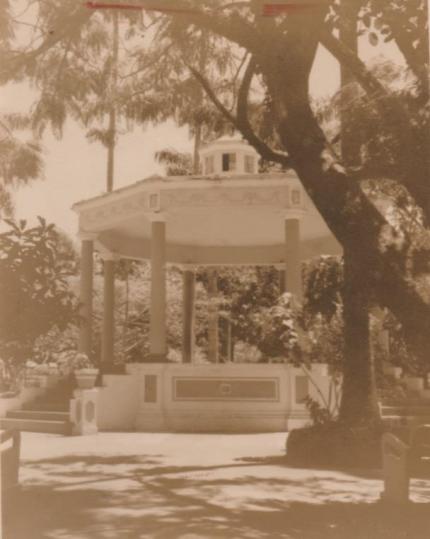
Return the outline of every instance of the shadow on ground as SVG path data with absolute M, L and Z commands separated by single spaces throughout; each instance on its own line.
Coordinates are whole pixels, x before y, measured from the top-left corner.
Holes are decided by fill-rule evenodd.
M 198 466 L 167 466 L 162 455 L 108 457 L 89 455 L 69 456 L 26 462 L 23 467 L 24 479 L 20 488 L 4 499 L 4 539 L 121 539 L 125 538 L 180 539 L 232 538 L 267 539 L 287 538 L 302 539 L 395 539 L 399 538 L 427 539 L 430 535 L 430 503 L 416 503 L 397 508 L 385 507 L 376 501 L 382 482 L 369 478 L 362 479 L 342 472 L 302 470 L 288 467 L 278 460 L 269 458 L 263 463 L 259 459 L 222 465 Z M 414 489 L 430 502 L 430 481 L 415 482 Z

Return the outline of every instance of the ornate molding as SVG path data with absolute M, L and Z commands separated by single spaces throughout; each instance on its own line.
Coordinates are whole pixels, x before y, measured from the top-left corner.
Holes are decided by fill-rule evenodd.
M 228 187 L 226 184 L 215 188 L 208 186 L 208 188 L 180 189 L 175 189 L 167 190 L 162 192 L 162 207 L 177 207 L 183 206 L 202 207 L 225 206 L 232 207 L 243 206 L 247 207 L 252 206 L 271 206 L 285 208 L 290 207 L 290 190 L 288 186 L 280 187 L 260 186 L 262 187 Z
M 146 210 L 148 210 L 148 197 L 149 193 L 143 193 L 137 196 L 130 196 L 124 199 L 117 201 L 108 201 L 98 207 L 92 209 L 82 210 L 81 217 L 82 221 L 89 224 L 89 225 L 114 219 L 141 213 Z
M 166 220 L 170 209 L 185 207 L 208 208 L 238 208 L 267 207 L 280 210 L 297 211 L 301 214 L 306 211 L 306 198 L 303 188 L 299 185 L 289 185 L 283 182 L 278 185 L 255 185 L 241 186 L 224 183 L 217 185 L 209 182 L 202 186 L 196 187 L 191 184 L 179 187 L 171 186 L 160 189 L 150 189 L 118 199 L 114 196 L 101 200 L 97 206 L 80 210 L 80 225 L 85 229 L 102 229 L 126 219 L 141 215 L 150 221 Z

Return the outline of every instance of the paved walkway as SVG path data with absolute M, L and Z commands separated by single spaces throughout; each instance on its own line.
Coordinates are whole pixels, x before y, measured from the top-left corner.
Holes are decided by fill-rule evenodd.
M 386 508 L 377 502 L 382 485 L 377 473 L 348 473 L 318 470 L 307 470 L 287 467 L 284 461 L 285 434 L 235 435 L 132 434 L 104 433 L 93 436 L 64 438 L 53 435 L 23 434 L 22 446 L 21 488 L 7 497 L 3 513 L 4 527 L 3 539 L 204 539 L 208 538 L 251 539 L 359 539 L 430 538 L 430 481 L 414 481 L 412 489 L 414 504 L 401 508 Z

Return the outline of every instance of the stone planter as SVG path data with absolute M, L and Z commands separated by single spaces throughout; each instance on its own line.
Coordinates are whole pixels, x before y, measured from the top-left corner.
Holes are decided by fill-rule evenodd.
M 424 381 L 423 377 L 417 377 L 407 376 L 405 379 L 406 386 L 407 390 L 416 392 L 420 392 L 423 391 L 424 387 Z
M 94 368 L 87 368 L 83 369 L 78 369 L 74 371 L 74 373 L 77 383 L 79 389 L 90 389 L 94 388 L 95 384 L 98 374 L 98 369 Z

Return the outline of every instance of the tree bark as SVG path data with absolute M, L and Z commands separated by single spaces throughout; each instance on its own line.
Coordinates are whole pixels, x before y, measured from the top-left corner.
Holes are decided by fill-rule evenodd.
M 344 332 L 345 337 L 342 396 L 339 416 L 340 420 L 350 425 L 366 425 L 373 424 L 379 420 L 379 411 L 376 388 L 373 356 L 370 351 L 369 312 L 368 276 L 365 260 L 353 251 L 346 249 L 344 259 L 344 279 L 343 302 Z
M 370 299 L 371 294 L 370 283 L 365 277 L 363 263 L 358 264 L 361 257 L 355 256 L 347 247 L 344 251 L 344 288 L 343 293 L 344 351 L 342 395 L 340 411 L 340 419 L 349 424 L 357 424 L 374 423 L 380 419 L 372 351 L 370 341 L 369 319 Z M 355 167 L 360 165 L 360 145 L 347 113 L 349 102 L 353 97 L 354 79 L 350 71 L 341 64 L 341 108 L 340 112 L 341 130 L 341 151 L 343 163 L 348 167 Z M 358 56 L 357 20 L 359 7 L 349 0 L 343 0 L 341 4 L 340 40 L 352 51 Z
M 430 267 L 430 246 L 428 230 L 418 227 L 415 238 L 408 237 L 407 233 L 398 234 L 362 190 L 358 181 L 346 171 L 327 141 L 309 105 L 306 88 L 299 82 L 295 85 L 293 80 L 278 76 L 272 66 L 262 65 L 261 69 L 265 71 L 271 94 L 277 97 L 279 122 L 278 131 L 282 143 L 292 160 L 293 166 L 306 190 L 334 235 L 344 247 L 350 249 L 366 258 L 372 290 L 377 294 L 378 303 L 389 308 L 402 324 L 407 340 L 417 355 L 427 362 L 430 331 L 430 300 L 423 286 L 427 280 L 428 269 L 424 269 L 418 276 L 414 261 L 420 255 L 426 268 Z M 417 246 L 413 243 L 419 235 L 421 244 Z M 278 65 L 277 73 L 282 72 Z
M 194 145 L 193 152 L 193 173 L 194 175 L 198 175 L 200 171 L 200 161 L 199 152 L 201 144 L 202 128 L 200 124 L 196 124 L 195 127 Z
M 114 12 L 113 15 L 113 32 L 112 51 L 110 80 L 111 90 L 111 95 L 112 103 L 109 111 L 108 140 L 107 171 L 107 183 L 106 188 L 107 192 L 112 192 L 114 185 L 114 162 L 116 141 L 117 121 L 117 115 L 115 101 L 117 81 L 117 77 L 119 45 L 119 28 L 118 13 Z

